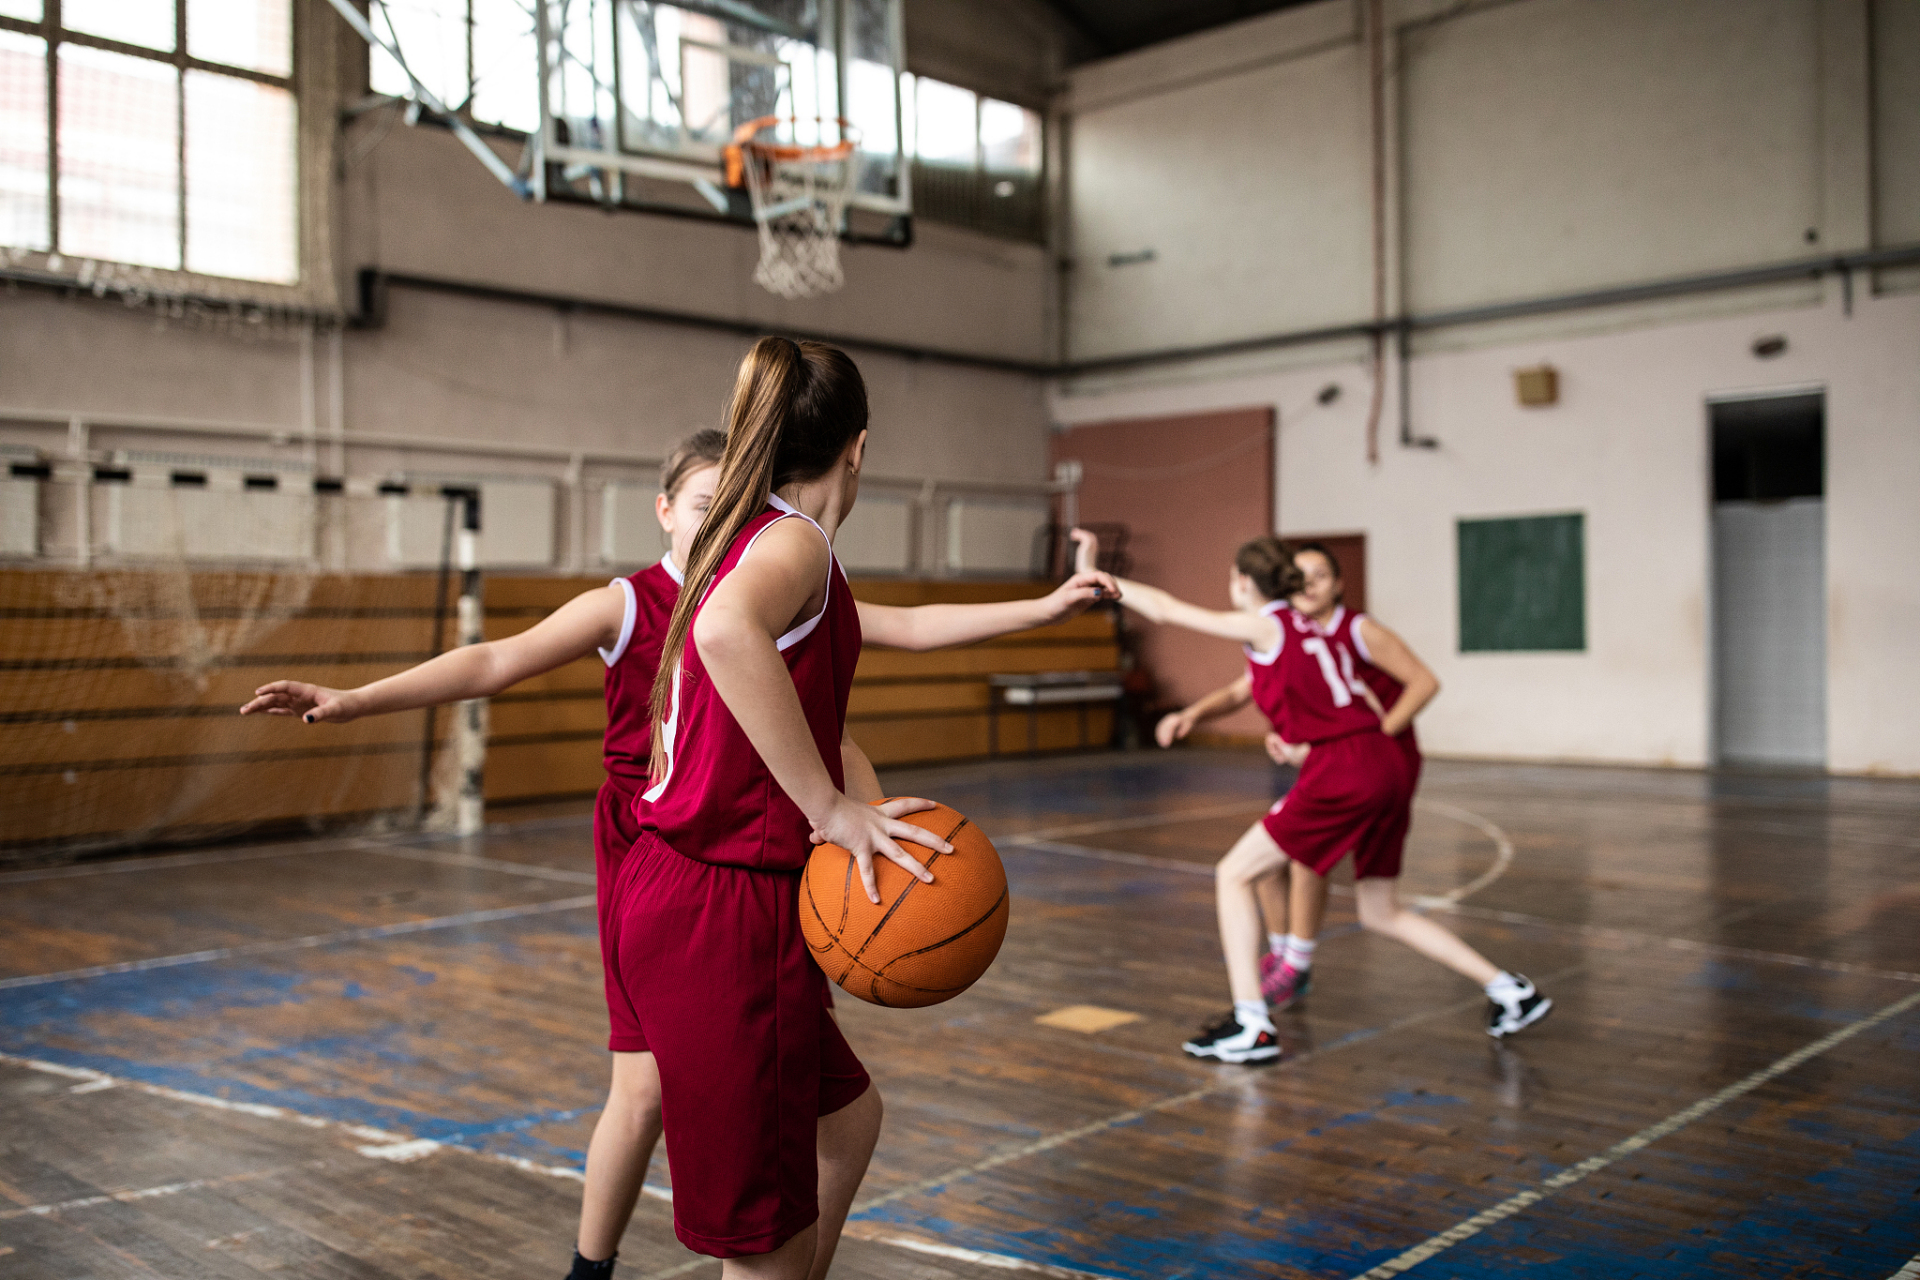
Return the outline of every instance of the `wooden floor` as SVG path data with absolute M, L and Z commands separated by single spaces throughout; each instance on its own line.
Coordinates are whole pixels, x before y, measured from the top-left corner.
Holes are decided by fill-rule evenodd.
M 1405 887 L 1500 964 L 1532 975 L 1559 1003 L 1551 1018 L 1506 1048 L 1483 1035 L 1483 999 L 1467 982 L 1355 927 L 1349 895 L 1335 898 L 1309 1002 L 1280 1020 L 1290 1059 L 1270 1069 L 1211 1067 L 1182 1057 L 1177 1042 L 1226 1004 L 1206 868 L 1271 798 L 1277 777 L 1257 756 L 1199 750 L 961 766 L 890 775 L 888 785 L 953 803 L 997 838 L 1015 884 L 1012 928 L 998 965 L 972 993 L 937 1009 L 892 1012 L 841 1000 L 843 1024 L 884 1090 L 889 1120 L 836 1276 L 927 1278 L 1086 1274 L 1117 1277 L 1584 1276 L 1892 1277 L 1920 1252 L 1920 784 L 1440 763 L 1428 765 Z M 562 812 L 465 841 L 378 837 L 224 849 L 0 874 L 0 1277 L 559 1277 L 570 1249 L 584 1148 L 605 1086 L 604 1028 L 586 820 Z M 622 1276 L 718 1275 L 671 1240 L 665 1158 L 622 1249 Z M 1137 1016 L 1093 1034 L 1035 1021 L 1072 1004 Z

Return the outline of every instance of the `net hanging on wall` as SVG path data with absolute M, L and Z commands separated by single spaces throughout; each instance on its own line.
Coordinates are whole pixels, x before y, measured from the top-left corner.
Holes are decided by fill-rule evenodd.
M 759 235 L 761 255 L 753 280 L 771 293 L 790 299 L 808 298 L 836 291 L 844 285 L 839 237 L 848 201 L 857 184 L 860 166 L 855 133 L 847 120 L 801 121 L 766 115 L 739 127 L 726 151 L 728 185 L 746 188 Z M 804 123 L 823 135 L 831 129 L 840 133 L 839 143 L 804 146 L 775 141 L 783 126 L 795 134 Z

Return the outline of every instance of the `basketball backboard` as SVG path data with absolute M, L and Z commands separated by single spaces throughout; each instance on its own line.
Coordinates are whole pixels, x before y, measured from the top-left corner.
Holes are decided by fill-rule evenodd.
M 901 0 L 429 0 L 372 0 L 364 17 L 346 0 L 332 4 L 375 48 L 376 79 L 448 122 L 494 174 L 532 200 L 582 195 L 614 205 L 624 203 L 626 181 L 634 178 L 690 184 L 722 215 L 749 218 L 744 193 L 726 186 L 724 151 L 741 125 L 772 115 L 783 122 L 762 140 L 807 146 L 857 140 L 858 172 L 850 207 L 899 218 L 912 213 L 901 123 L 900 77 L 904 67 Z M 528 146 L 516 171 L 499 160 L 459 117 L 527 130 Z M 463 74 L 441 73 L 454 62 Z

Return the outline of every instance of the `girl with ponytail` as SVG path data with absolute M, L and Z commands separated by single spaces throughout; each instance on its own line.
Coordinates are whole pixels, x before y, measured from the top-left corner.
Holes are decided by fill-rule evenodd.
M 1283 1007 L 1305 993 L 1314 935 L 1324 903 L 1324 876 L 1352 853 L 1361 926 L 1391 937 L 1482 985 L 1489 998 L 1489 1034 L 1500 1038 L 1539 1021 L 1553 1004 L 1523 977 L 1499 969 L 1445 927 L 1402 906 L 1396 894 L 1419 756 L 1408 735 L 1413 718 L 1438 691 L 1438 681 L 1395 633 L 1340 604 L 1337 564 L 1324 545 L 1292 546 L 1266 534 L 1239 547 L 1228 580 L 1231 611 L 1206 610 L 1156 588 L 1121 580 L 1125 603 L 1148 619 L 1242 643 L 1248 672 L 1235 682 L 1164 718 L 1155 733 L 1162 747 L 1186 736 L 1199 720 L 1227 713 L 1252 700 L 1269 719 L 1277 736 L 1275 757 L 1302 769 L 1292 790 L 1238 840 L 1216 867 L 1217 910 L 1234 1009 L 1181 1046 L 1191 1056 L 1233 1063 L 1271 1062 L 1282 1052 L 1268 1006 Z M 1305 943 L 1304 964 L 1283 962 L 1262 972 L 1260 883 L 1283 869 L 1291 874 L 1293 946 Z M 1098 551 L 1092 539 L 1081 540 L 1082 565 Z
M 667 626 L 653 696 L 651 783 L 633 803 L 641 834 L 621 864 L 607 926 L 609 1006 L 643 1033 L 657 1070 L 674 1187 L 675 1234 L 688 1248 L 724 1259 L 724 1277 L 823 1278 L 880 1129 L 881 1101 L 828 1011 L 827 985 L 798 932 L 798 878 L 815 842 L 848 848 L 875 903 L 872 859 L 886 857 L 927 883 L 933 878 L 907 847 L 950 848 L 900 817 L 933 806 L 923 799 L 883 800 L 872 767 L 846 733 L 846 708 L 862 639 L 913 649 L 960 643 L 1061 619 L 1117 588 L 1105 574 L 1080 573 L 1044 600 L 895 610 L 855 603 L 830 543 L 855 502 L 867 441 L 867 398 L 859 372 L 845 353 L 820 343 L 761 338 L 742 362 L 728 413 L 726 445 L 710 507 L 685 561 L 685 581 Z

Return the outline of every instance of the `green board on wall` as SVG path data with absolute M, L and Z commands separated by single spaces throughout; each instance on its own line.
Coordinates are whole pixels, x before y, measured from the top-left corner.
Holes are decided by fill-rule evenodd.
M 1584 651 L 1584 516 L 1573 514 L 1497 519 L 1459 520 L 1457 530 L 1460 652 L 1527 651 Z

